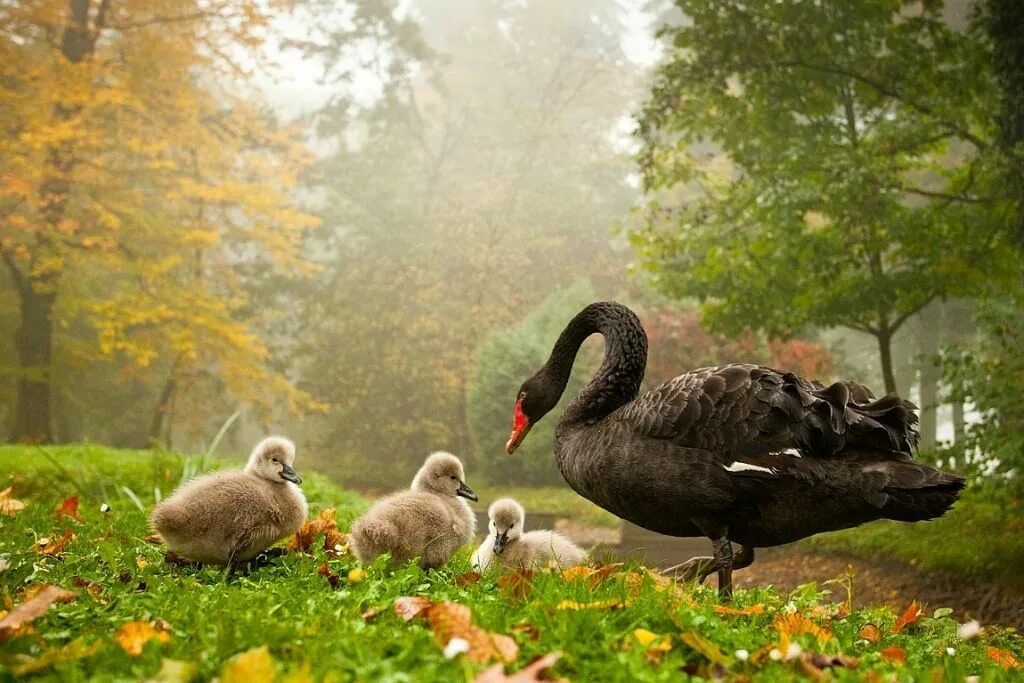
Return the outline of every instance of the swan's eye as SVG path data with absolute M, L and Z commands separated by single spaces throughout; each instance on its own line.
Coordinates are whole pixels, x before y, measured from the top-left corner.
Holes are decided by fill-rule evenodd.
M 521 391 L 518 398 L 520 401 L 526 398 L 526 393 L 525 391 Z

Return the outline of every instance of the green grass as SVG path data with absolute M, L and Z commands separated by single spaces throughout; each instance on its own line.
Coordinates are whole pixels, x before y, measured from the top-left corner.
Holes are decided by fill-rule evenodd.
M 0 601 L 18 603 L 26 585 L 49 582 L 80 593 L 74 601 L 54 606 L 32 624 L 34 631 L 0 644 L 0 680 L 141 680 L 155 677 L 165 658 L 195 664 L 197 681 L 223 675 L 225 665 L 240 653 L 267 645 L 278 674 L 300 674 L 295 680 L 376 681 L 470 681 L 483 667 L 460 657 L 446 659 L 425 621 L 402 622 L 391 609 L 396 596 L 418 595 L 470 605 L 475 623 L 490 631 L 512 635 L 520 647 L 516 670 L 535 656 L 555 650 L 565 653 L 554 672 L 575 681 L 685 680 L 689 676 L 786 680 L 804 675 L 797 662 L 741 661 L 737 649 L 756 653 L 779 642 L 773 623 L 777 616 L 794 609 L 831 629 L 835 637 L 820 645 L 809 635 L 795 636 L 804 649 L 859 658 L 859 668 L 831 670 L 835 680 L 859 681 L 871 670 L 893 680 L 962 680 L 971 674 L 986 680 L 1016 680 L 1020 672 L 1006 672 L 986 656 L 986 647 L 1000 647 L 1024 661 L 1024 640 L 1010 630 L 992 629 L 965 643 L 956 639 L 957 624 L 940 610 L 899 635 L 888 635 L 875 646 L 857 637 L 860 628 L 871 621 L 888 634 L 896 615 L 884 608 L 859 611 L 843 618 L 831 618 L 813 585 L 784 596 L 770 590 L 738 591 L 734 606 L 765 605 L 766 613 L 739 617 L 715 613 L 716 594 L 704 586 L 665 591 L 647 577 L 634 587 L 627 572 L 618 572 L 592 589 L 586 581 L 568 581 L 556 572 L 537 572 L 529 595 L 519 600 L 502 591 L 493 576 L 460 588 L 455 579 L 469 570 L 467 549 L 442 570 L 426 573 L 415 567 L 388 572 L 380 561 L 366 568 L 365 579 L 352 582 L 345 579 L 357 563 L 348 557 L 288 554 L 246 576 L 227 578 L 222 571 L 165 565 L 160 548 L 145 542 L 147 515 L 134 504 L 133 496 L 150 507 L 158 490 L 165 495 L 197 461 L 168 454 L 73 447 L 49 449 L 52 460 L 33 448 L 0 448 L 0 489 L 10 485 L 27 506 L 13 517 L 0 517 Z M 366 504 L 313 475 L 304 486 L 315 510 L 335 505 L 343 528 Z M 127 654 L 114 638 L 122 623 L 163 620 L 171 629 L 168 642 L 149 642 L 138 657 Z M 673 648 L 654 664 L 635 643 L 634 631 L 639 628 L 672 636 Z M 30 548 L 41 537 L 58 538 L 68 528 L 76 534 L 61 558 L 39 555 Z M 626 600 L 629 606 L 618 609 L 558 609 L 562 601 Z M 79 493 L 81 523 L 52 514 L 66 496 Z M 903 667 L 883 659 L 881 649 L 898 645 L 909 655 Z M 325 562 L 341 580 L 335 589 L 316 570 Z M 365 621 L 361 615 L 369 609 L 382 609 L 378 617 Z M 31 662 L 39 667 L 31 675 L 22 668 Z M 536 638 L 517 625 L 535 626 Z M 111 512 L 100 512 L 102 502 L 110 503 Z M 251 674 L 245 683 L 264 680 Z M 80 584 L 94 582 L 92 592 Z
M 498 498 L 509 497 L 516 499 L 525 507 L 528 516 L 532 513 L 548 513 L 566 517 L 581 525 L 610 528 L 619 528 L 623 521 L 575 493 L 568 486 L 522 487 L 510 487 L 483 485 L 474 487 L 474 491 L 478 494 L 481 504 L 486 506 Z
M 863 557 L 886 557 L 911 562 L 921 569 L 944 572 L 958 577 L 980 582 L 994 581 L 1024 592 L 1024 503 L 1006 491 L 992 487 L 976 486 L 967 488 L 954 509 L 939 519 L 921 523 L 877 522 L 853 529 L 821 535 L 805 541 L 809 546 L 817 549 L 841 552 Z

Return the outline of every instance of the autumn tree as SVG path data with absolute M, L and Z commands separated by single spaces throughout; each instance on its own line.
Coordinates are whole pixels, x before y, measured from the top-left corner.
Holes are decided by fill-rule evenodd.
M 1008 237 L 996 216 L 1010 200 L 996 181 L 991 110 L 995 89 L 986 43 L 973 33 L 954 30 L 941 19 L 941 2 L 909 3 L 896 0 L 838 3 L 679 0 L 676 5 L 686 20 L 662 30 L 669 57 L 658 71 L 640 117 L 638 157 L 646 198 L 640 210 L 644 221 L 631 235 L 638 255 L 657 287 L 672 295 L 698 297 L 712 326 L 734 332 L 753 327 L 780 336 L 808 326 L 844 326 L 875 338 L 886 391 L 898 390 L 892 363 L 892 336 L 934 298 L 975 293 L 1009 266 L 1001 248 Z
M 173 386 L 199 374 L 215 375 L 228 395 L 267 407 L 269 397 L 279 397 L 296 408 L 312 406 L 312 399 L 267 365 L 267 348 L 255 332 L 240 278 L 247 267 L 302 273 L 309 269 L 300 251 L 305 233 L 317 221 L 296 208 L 290 192 L 307 157 L 294 131 L 277 127 L 254 95 L 235 84 L 250 62 L 245 51 L 259 46 L 277 9 L 273 3 L 172 1 L 123 3 L 118 0 L 33 0 L 0 5 L 0 221 L 0 251 L 18 299 L 20 319 L 15 337 L 18 373 L 17 406 L 11 437 L 39 441 L 52 441 L 52 392 L 58 381 L 53 372 L 55 336 L 79 316 L 96 330 L 95 354 L 120 354 L 141 370 L 161 363 Z

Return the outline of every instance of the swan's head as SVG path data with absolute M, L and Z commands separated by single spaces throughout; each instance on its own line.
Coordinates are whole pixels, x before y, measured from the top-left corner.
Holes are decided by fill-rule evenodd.
M 271 436 L 260 442 L 253 450 L 246 466 L 245 470 L 250 473 L 276 483 L 281 483 L 286 481 L 300 484 L 302 480 L 293 468 L 295 457 L 295 446 L 293 442 L 285 437 Z
M 429 492 L 453 497 L 460 496 L 476 502 L 479 498 L 465 483 L 464 470 L 460 460 L 451 453 L 440 451 L 430 455 L 416 474 L 411 486 L 412 490 Z
M 515 404 L 512 432 L 506 446 L 506 451 L 509 455 L 514 452 L 525 438 L 532 426 L 555 407 L 561 396 L 562 389 L 549 378 L 546 366 L 525 381 L 520 387 Z
M 488 511 L 489 519 L 489 533 L 494 539 L 493 553 L 501 555 L 508 543 L 517 539 L 521 536 L 525 522 L 525 510 L 518 502 L 510 498 L 504 498 L 493 502 Z

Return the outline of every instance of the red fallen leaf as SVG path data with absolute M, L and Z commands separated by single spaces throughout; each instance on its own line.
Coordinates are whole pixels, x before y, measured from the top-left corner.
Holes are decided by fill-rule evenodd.
M 79 499 L 76 494 L 65 499 L 60 506 L 54 513 L 56 517 L 67 516 L 77 521 L 82 521 L 78 514 L 78 509 Z
M 922 611 L 915 599 L 907 607 L 895 623 L 892 630 L 893 635 L 898 634 L 905 628 L 917 622 L 921 615 Z
M 60 553 L 69 542 L 76 537 L 70 530 L 66 530 L 61 538 L 56 540 L 45 538 L 40 538 L 38 542 L 32 546 L 32 550 L 40 554 L 55 556 Z
M 23 602 L 13 607 L 13 609 L 0 620 L 0 643 L 12 636 L 16 635 L 22 627 L 42 615 L 54 604 L 60 602 L 68 602 L 76 598 L 76 594 L 54 585 L 48 584 L 35 585 L 25 591 L 26 596 Z
M 395 614 L 405 621 L 409 621 L 419 615 L 425 610 L 432 606 L 432 601 L 425 597 L 418 596 L 414 597 L 403 596 L 396 599 L 394 603 Z
M 472 624 L 472 613 L 468 606 L 450 601 L 431 605 L 427 610 L 427 618 L 431 628 L 434 632 L 437 643 L 444 649 L 455 637 L 464 640 L 468 646 L 466 657 L 471 661 L 482 664 L 494 659 L 512 663 L 518 655 L 518 646 L 513 639 L 505 635 L 492 633 Z
M 325 561 L 317 568 L 317 573 L 326 579 L 333 589 L 337 589 L 340 583 L 340 578 L 332 572 L 327 562 Z
M 884 660 L 893 664 L 902 665 L 907 660 L 907 653 L 903 648 L 896 646 L 891 646 L 881 650 L 881 655 Z
M 1021 669 L 1021 664 L 1010 651 L 997 648 L 993 646 L 989 646 L 986 650 L 987 657 L 999 665 L 1005 670 L 1016 669 Z
M 857 636 L 862 639 L 866 640 L 872 644 L 876 644 L 880 642 L 882 638 L 882 634 L 880 630 L 876 625 L 868 623 L 863 626 L 858 632 Z
M 512 674 L 506 674 L 502 664 L 497 664 L 482 672 L 474 679 L 473 683 L 532 683 L 553 680 L 557 683 L 568 683 L 567 679 L 562 678 L 556 679 L 550 679 L 545 675 L 546 671 L 554 665 L 561 656 L 560 652 L 553 652 L 538 658 L 519 671 Z
M 510 597 L 517 599 L 522 599 L 526 597 L 532 589 L 533 570 L 521 568 L 515 572 L 501 577 L 498 582 L 499 588 Z
M 472 571 L 456 576 L 455 582 L 458 587 L 463 587 L 475 584 L 481 580 L 481 575 L 479 572 Z

